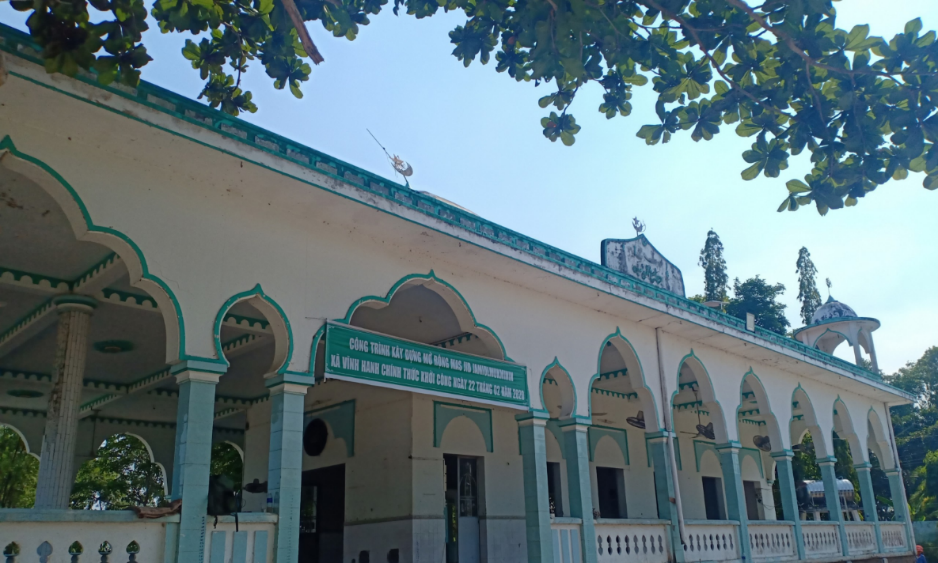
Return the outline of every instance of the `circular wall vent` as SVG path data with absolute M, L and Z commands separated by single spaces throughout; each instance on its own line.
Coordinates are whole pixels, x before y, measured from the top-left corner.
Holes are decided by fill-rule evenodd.
M 319 456 L 323 451 L 326 445 L 328 438 L 328 430 L 326 425 L 322 420 L 317 418 L 309 422 L 304 432 L 303 441 L 304 450 L 308 456 Z

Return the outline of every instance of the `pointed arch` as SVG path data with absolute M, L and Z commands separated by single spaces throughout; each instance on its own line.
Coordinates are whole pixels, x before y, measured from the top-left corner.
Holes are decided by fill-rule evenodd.
M 275 347 L 273 360 L 269 373 L 283 374 L 288 368 L 293 352 L 293 338 L 290 323 L 282 307 L 272 298 L 266 294 L 258 282 L 252 289 L 232 295 L 222 306 L 217 313 L 214 324 L 213 335 L 217 359 L 227 367 L 231 367 L 223 352 L 220 335 L 225 316 L 234 305 L 240 302 L 247 302 L 263 314 L 268 322 L 273 333 Z
M 792 393 L 792 415 L 789 425 L 790 437 L 793 444 L 800 443 L 805 432 L 810 432 L 815 446 L 816 457 L 820 459 L 833 455 L 833 450 L 828 448 L 830 438 L 826 436 L 819 426 L 814 408 L 809 396 L 800 383 Z
M 728 435 L 725 416 L 722 406 L 716 398 L 711 378 L 704 364 L 696 355 L 692 348 L 689 353 L 682 358 L 678 365 L 675 390 L 672 394 L 671 399 L 672 416 L 673 418 L 674 400 L 680 392 L 680 380 L 682 372 L 686 366 L 695 377 L 700 394 L 702 404 L 710 413 L 711 420 L 714 424 L 715 443 L 727 443 Z
M 759 414 L 766 424 L 766 431 L 771 443 L 772 451 L 777 452 L 786 449 L 781 430 L 771 405 L 770 399 L 759 377 L 750 366 L 749 370 L 745 373 L 740 384 L 740 403 L 736 410 L 736 418 L 737 430 L 739 434 L 740 413 L 745 410 L 745 396 L 747 383 L 759 410 Z
M 856 464 L 869 461 L 867 448 L 863 447 L 855 428 L 848 408 L 838 394 L 832 406 L 833 412 L 833 431 L 837 433 L 840 438 L 848 442 L 853 463 Z
M 95 225 L 90 212 L 75 189 L 58 172 L 41 160 L 18 150 L 10 137 L 6 135 L 0 142 L 0 165 L 33 181 L 52 197 L 62 210 L 77 240 L 99 244 L 114 251 L 126 265 L 131 285 L 145 291 L 156 303 L 163 317 L 166 334 L 166 362 L 170 363 L 193 358 L 186 354 L 185 323 L 180 304 L 168 284 L 151 272 L 141 248 L 125 234 L 113 228 Z
M 496 359 L 511 360 L 507 353 L 501 340 L 493 330 L 478 322 L 468 302 L 454 286 L 438 277 L 432 269 L 428 274 L 411 274 L 400 279 L 391 288 L 385 296 L 368 296 L 360 298 L 350 305 L 344 318 L 338 320 L 349 325 L 355 312 L 361 307 L 367 307 L 375 309 L 382 309 L 388 306 L 395 295 L 403 289 L 415 286 L 422 286 L 432 291 L 441 297 L 449 306 L 456 317 L 460 327 L 468 333 L 471 329 L 478 332 L 477 336 L 486 344 L 487 348 L 495 353 Z
M 876 455 L 881 465 L 881 469 L 890 470 L 895 468 L 895 459 L 894 459 L 891 445 L 883 423 L 877 411 L 871 406 L 867 413 L 868 435 L 867 442 L 869 447 Z
M 550 412 L 544 399 L 544 385 L 547 381 L 548 374 L 559 388 L 561 400 L 559 415 L 551 418 L 566 419 L 571 418 L 576 416 L 577 399 L 577 392 L 572 377 L 555 356 L 553 361 L 544 369 L 539 380 L 539 389 L 542 407 L 546 411 Z
M 648 417 L 646 417 L 646 432 L 655 432 L 661 429 L 660 419 L 655 398 L 645 379 L 641 361 L 633 345 L 621 332 L 620 327 L 616 327 L 616 331 L 607 336 L 601 344 L 597 357 L 597 368 L 596 373 L 590 380 L 588 384 L 589 399 L 589 416 L 592 417 L 593 408 L 592 399 L 592 389 L 594 384 L 603 374 L 602 362 L 604 353 L 608 347 L 614 348 L 625 363 L 627 378 L 642 404 L 642 410 L 651 414 L 654 421 L 653 427 L 648 427 Z

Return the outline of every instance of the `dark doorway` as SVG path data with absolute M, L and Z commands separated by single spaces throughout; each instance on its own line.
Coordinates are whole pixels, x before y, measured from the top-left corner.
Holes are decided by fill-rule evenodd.
M 703 488 L 706 511 L 706 518 L 709 520 L 725 520 L 722 481 L 720 478 L 708 477 L 702 477 Z
M 298 563 L 343 563 L 345 484 L 345 468 L 344 464 L 314 470 L 304 471 L 302 475 L 302 484 L 300 518 L 299 556 Z
M 480 550 L 480 531 L 479 520 L 481 495 L 480 482 L 481 458 L 467 457 L 444 454 L 444 486 L 446 503 L 445 514 L 446 545 L 445 556 L 446 563 L 479 563 L 481 557 Z
M 551 514 L 556 517 L 563 517 L 564 513 L 562 500 L 561 475 L 561 471 L 560 464 L 556 462 L 547 462 L 547 478 L 550 509 Z
M 764 519 L 759 516 L 760 493 L 760 488 L 757 482 L 749 481 L 743 481 L 747 512 L 747 516 L 749 520 L 759 520 Z
M 599 496 L 599 509 L 601 518 L 620 519 L 627 518 L 626 509 L 624 480 L 623 471 L 618 468 L 596 467 L 598 498 Z

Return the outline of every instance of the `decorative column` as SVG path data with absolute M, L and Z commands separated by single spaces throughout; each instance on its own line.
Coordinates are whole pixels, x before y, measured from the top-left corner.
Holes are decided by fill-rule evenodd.
M 804 539 L 802 529 L 792 462 L 794 454 L 790 449 L 776 452 L 772 452 L 771 457 L 775 460 L 781 497 L 784 520 L 793 523 L 793 533 L 796 543 L 797 553 L 799 561 L 805 559 Z
M 853 466 L 857 472 L 864 515 L 865 520 L 874 524 L 876 542 L 877 546 L 877 553 L 883 553 L 883 549 L 880 525 L 878 518 L 875 495 L 873 489 L 871 475 L 871 464 L 867 462 L 856 464 Z
M 778 520 L 773 491 L 774 479 L 767 478 L 765 482 L 765 486 L 760 487 L 760 499 L 761 501 L 763 514 L 762 515 L 763 519 L 769 521 L 774 520 Z
M 570 516 L 582 519 L 581 530 L 581 543 L 583 559 L 583 563 L 596 563 L 598 546 L 594 523 L 589 459 L 588 424 L 572 419 L 560 423 L 563 432 L 568 480 L 568 493 L 570 501 Z
M 520 441 L 523 466 L 527 551 L 528 563 L 553 563 L 553 555 L 551 545 L 551 536 L 549 502 L 549 495 L 547 485 L 547 467 L 545 433 L 547 413 L 531 412 L 516 416 L 520 429 Z
M 173 480 L 171 496 L 173 500 L 182 500 L 182 511 L 180 519 L 177 548 L 177 562 L 202 561 L 203 538 L 207 511 L 208 489 L 215 408 L 215 388 L 222 374 L 214 370 L 221 366 L 200 361 L 196 367 L 189 361 L 172 367 L 179 389 L 177 414 Z
M 741 475 L 739 458 L 740 442 L 731 441 L 715 446 L 720 459 L 725 490 L 727 519 L 739 521 L 739 547 L 742 561 L 751 560 L 751 549 L 748 531 L 748 516 L 744 490 Z
M 675 501 L 676 493 L 672 476 L 671 459 L 668 449 L 668 434 L 665 430 L 652 433 L 646 433 L 646 440 L 653 465 L 655 480 L 655 492 L 659 518 L 670 522 L 670 526 L 673 561 L 677 563 L 683 563 L 685 559 L 684 549 L 679 527 L 679 518 L 677 506 Z M 672 432 L 671 439 L 675 438 Z
M 830 516 L 830 520 L 837 523 L 839 527 L 842 547 L 842 553 L 845 557 L 849 555 L 849 549 L 838 487 L 835 471 L 836 457 L 831 456 L 817 460 L 823 480 L 825 495 L 825 501 Z
M 900 469 L 893 469 L 885 470 L 890 486 L 890 494 L 893 502 L 894 516 L 894 521 L 903 523 L 906 530 L 906 539 L 907 545 L 911 546 L 910 550 L 914 549 L 914 544 L 911 527 L 909 526 L 908 503 L 906 497 Z
M 302 481 L 303 434 L 304 402 L 308 386 L 312 384 L 312 377 L 304 376 L 278 375 L 266 381 L 271 399 L 270 444 L 268 474 L 268 494 L 273 502 L 273 510 L 279 515 L 274 546 L 276 563 L 295 563 L 298 559 L 298 547 L 300 520 L 300 505 Z
M 78 425 L 78 418 L 88 344 L 87 339 L 91 316 L 97 301 L 88 297 L 73 295 L 65 295 L 54 298 L 58 313 L 57 345 L 53 368 L 53 387 L 50 393 L 47 416 L 40 455 L 40 464 L 34 508 L 41 509 L 67 509 L 74 478 L 74 456 Z

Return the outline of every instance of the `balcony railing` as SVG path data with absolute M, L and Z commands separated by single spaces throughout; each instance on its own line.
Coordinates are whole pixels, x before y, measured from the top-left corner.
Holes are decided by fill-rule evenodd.
M 805 555 L 807 559 L 830 558 L 836 558 L 842 556 L 842 548 L 840 540 L 838 524 L 829 522 L 802 521 L 802 532 L 804 543 Z
M 0 548 L 9 561 L 17 560 L 10 556 L 21 555 L 20 561 L 57 561 L 88 562 L 163 561 L 168 528 L 175 530 L 179 521 L 178 515 L 142 521 L 132 511 L 101 511 L 2 509 L 0 513 Z
M 752 558 L 756 561 L 774 561 L 791 560 L 797 558 L 797 544 L 793 533 L 794 527 L 793 523 L 782 521 L 749 521 L 748 528 Z
M 895 552 L 910 551 L 907 542 L 907 536 L 905 524 L 900 522 L 882 522 L 880 525 L 884 552 Z
M 875 553 L 877 549 L 874 524 L 865 522 L 845 522 L 845 528 L 849 555 L 852 556 Z
M 579 563 L 582 559 L 580 533 L 582 520 L 575 518 L 566 518 L 558 517 L 551 520 L 551 536 L 555 563 Z
M 732 521 L 687 521 L 685 526 L 686 534 L 684 549 L 685 561 L 689 562 L 706 561 L 731 561 L 739 559 L 738 522 Z
M 668 522 L 663 520 L 643 520 L 639 519 L 625 520 L 601 519 L 595 521 L 595 528 L 597 536 L 598 563 L 666 563 L 671 560 L 669 529 Z

